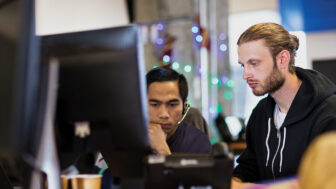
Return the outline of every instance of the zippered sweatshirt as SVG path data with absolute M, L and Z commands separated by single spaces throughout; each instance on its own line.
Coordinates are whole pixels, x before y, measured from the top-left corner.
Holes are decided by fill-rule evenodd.
M 308 70 L 296 67 L 296 74 L 303 81 L 292 103 L 284 121 L 280 129 L 275 128 L 273 114 L 275 106 L 275 100 L 269 95 L 260 101 L 253 111 L 248 122 L 246 132 L 246 139 L 247 147 L 237 160 L 238 164 L 234 171 L 233 176 L 239 178 L 245 182 L 255 182 L 283 177 L 291 176 L 296 174 L 303 154 L 310 143 L 315 137 L 327 131 L 336 130 L 336 86 L 322 74 L 312 70 Z

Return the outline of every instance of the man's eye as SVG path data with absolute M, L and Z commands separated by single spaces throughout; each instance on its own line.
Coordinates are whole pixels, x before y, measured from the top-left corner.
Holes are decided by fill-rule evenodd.
M 156 104 L 150 104 L 150 106 L 154 107 L 158 107 L 160 105 L 158 104 L 154 103 Z
M 170 104 L 171 107 L 175 107 L 179 105 L 177 104 Z
M 256 62 L 252 62 L 251 65 L 256 66 L 258 64 Z

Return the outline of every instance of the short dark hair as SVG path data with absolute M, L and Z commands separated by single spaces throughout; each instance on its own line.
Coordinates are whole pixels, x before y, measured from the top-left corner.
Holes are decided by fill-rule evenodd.
M 154 68 L 151 70 L 146 74 L 147 84 L 147 91 L 151 83 L 156 82 L 174 81 L 178 81 L 178 84 L 180 96 L 182 99 L 183 103 L 185 103 L 188 95 L 188 86 L 187 81 L 184 75 L 182 74 L 180 74 L 174 70 L 166 67 L 156 67 L 158 68 Z
M 290 54 L 289 71 L 291 73 L 295 73 L 295 69 L 294 65 L 296 52 L 299 47 L 299 40 L 296 36 L 289 33 L 285 28 L 278 24 L 274 23 L 261 23 L 252 26 L 242 33 L 238 40 L 237 45 L 240 45 L 252 41 L 262 39 L 264 40 L 266 47 L 268 47 L 272 55 L 275 64 L 275 57 L 283 50 L 288 50 Z

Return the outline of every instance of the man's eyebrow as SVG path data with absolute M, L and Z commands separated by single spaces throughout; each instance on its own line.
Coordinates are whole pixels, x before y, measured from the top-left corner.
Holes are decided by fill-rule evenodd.
M 161 103 L 161 101 L 154 99 L 149 99 L 150 102 Z
M 169 103 L 179 102 L 179 99 L 172 99 L 167 102 Z
M 149 99 L 149 102 L 156 103 L 174 103 L 179 102 L 179 99 L 173 99 L 166 101 L 168 102 L 163 102 L 159 100 L 155 99 Z
M 250 63 L 256 61 L 256 62 L 260 62 L 260 59 L 254 58 L 249 59 L 247 62 Z M 238 61 L 238 64 L 244 65 L 242 62 Z
M 252 62 L 255 61 L 259 62 L 261 60 L 254 58 L 252 58 L 248 60 L 248 62 Z

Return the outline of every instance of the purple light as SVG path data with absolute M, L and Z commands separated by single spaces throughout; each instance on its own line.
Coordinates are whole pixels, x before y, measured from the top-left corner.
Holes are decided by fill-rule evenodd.
M 220 35 L 219 33 L 219 39 L 222 40 L 226 40 L 227 38 L 226 34 L 225 33 L 221 33 Z
M 228 80 L 229 79 L 227 75 L 225 74 L 224 74 L 220 76 L 221 83 L 226 83 Z
M 164 44 L 164 40 L 161 38 L 157 38 L 156 41 L 155 41 L 157 45 L 163 45 Z
M 158 31 L 162 31 L 164 28 L 164 24 L 160 22 L 161 23 L 157 23 L 156 26 L 156 27 Z
M 200 63 L 197 63 L 196 68 L 196 72 L 199 77 L 201 77 L 201 67 Z

